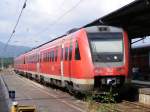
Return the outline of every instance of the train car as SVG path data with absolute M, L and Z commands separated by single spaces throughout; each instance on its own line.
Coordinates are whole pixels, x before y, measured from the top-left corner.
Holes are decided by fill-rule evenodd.
M 23 72 L 25 68 L 24 67 L 25 62 L 24 61 L 24 56 L 26 55 L 23 54 L 19 56 L 14 59 L 14 67 L 17 71 L 19 74 L 19 72 Z
M 28 75 L 28 77 L 34 78 L 39 81 L 48 83 L 63 87 L 66 87 L 72 90 L 83 91 L 103 90 L 103 89 L 111 87 L 120 88 L 129 81 L 129 51 L 128 38 L 127 34 L 123 29 L 110 26 L 91 26 L 93 27 L 82 28 L 57 38 L 35 48 L 27 53 L 20 56 L 25 58 L 21 58 L 23 63 L 18 64 L 18 56 L 15 60 L 15 71 L 22 72 Z M 24 69 L 19 69 L 20 66 L 24 66 Z
M 133 79 L 135 80 L 139 80 L 150 81 L 150 74 L 149 76 L 150 72 L 150 46 L 148 45 L 144 45 L 142 46 L 133 46 L 131 51 L 132 65 Z

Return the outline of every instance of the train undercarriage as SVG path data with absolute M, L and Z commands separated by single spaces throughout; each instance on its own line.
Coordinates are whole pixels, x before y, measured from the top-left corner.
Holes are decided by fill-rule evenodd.
M 125 83 L 125 78 L 124 76 L 110 77 L 102 77 L 98 76 L 94 77 L 94 84 L 90 85 L 91 84 L 76 84 L 71 81 L 68 81 L 64 80 L 63 84 L 62 81 L 57 79 L 51 78 L 46 77 L 41 75 L 35 74 L 34 74 L 27 72 L 15 70 L 15 74 L 16 73 L 31 80 L 35 80 L 37 82 L 45 85 L 49 85 L 62 88 L 66 88 L 70 93 L 79 93 L 79 92 L 81 93 L 92 94 L 90 93 L 95 94 L 106 94 L 111 91 L 111 92 L 116 93 L 120 93 L 121 91 L 125 91 L 125 87 L 127 89 L 129 85 Z

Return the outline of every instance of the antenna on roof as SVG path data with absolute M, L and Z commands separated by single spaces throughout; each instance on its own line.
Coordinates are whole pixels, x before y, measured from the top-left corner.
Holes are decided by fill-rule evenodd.
M 67 31 L 66 35 L 67 33 L 67 35 L 76 31 L 80 29 L 78 28 L 74 28 L 68 31 Z

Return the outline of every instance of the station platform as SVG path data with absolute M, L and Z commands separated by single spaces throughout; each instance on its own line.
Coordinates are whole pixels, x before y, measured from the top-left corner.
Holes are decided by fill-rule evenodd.
M 143 88 L 139 89 L 139 102 L 145 104 L 145 105 L 149 105 L 150 107 L 150 88 Z
M 136 80 L 132 80 L 132 85 L 135 86 L 138 90 L 138 97 L 139 103 L 143 103 L 142 104 L 150 106 L 150 82 L 148 81 L 142 81 Z
M 37 111 L 40 112 L 82 112 L 86 112 L 86 108 L 87 106 L 86 102 L 81 101 L 77 99 L 65 92 L 44 86 L 35 82 L 25 78 L 21 76 L 16 74 L 11 70 L 9 71 L 5 71 L 2 73 L 0 73 L 0 79 L 4 79 L 3 80 L 6 84 L 8 90 L 12 90 L 16 92 L 16 97 L 17 98 L 13 99 L 19 103 L 19 105 L 23 105 L 32 106 L 36 107 Z M 141 87 L 139 84 L 141 84 L 143 82 L 133 81 L 137 83 L 134 85 L 138 85 L 140 86 L 135 86 L 137 87 L 139 91 L 138 95 L 139 99 L 139 102 L 146 105 L 150 105 L 150 87 L 147 87 L 149 86 L 148 83 L 145 83 L 146 86 L 142 85 Z M 129 106 L 124 106 L 129 104 L 119 103 L 115 105 L 118 106 L 116 107 L 121 109 L 119 110 L 123 110 L 128 108 L 131 110 L 131 107 L 135 110 L 136 105 L 133 106 L 133 105 L 129 108 Z M 5 109 L 7 109 L 3 107 L 7 107 L 6 103 L 3 103 L 0 108 Z M 142 108 L 141 106 L 140 106 L 136 112 L 141 112 Z M 0 112 L 8 112 L 4 110 L 5 111 L 0 110 Z M 4 98 L 2 97 L 0 97 L 3 100 L 5 100 Z M 146 112 L 150 112 L 150 111 L 146 111 Z M 7 101 L 9 101 L 10 100 L 6 100 Z M 123 112 L 125 112 L 124 111 L 120 111 Z M 4 90 L 3 88 L 2 91 Z M 123 107 L 124 109 L 121 108 Z
M 34 106 L 38 112 L 71 112 L 85 112 L 85 105 L 83 102 L 76 99 L 72 96 L 71 96 L 67 93 L 62 91 L 46 87 L 27 79 L 16 74 L 12 71 L 5 71 L 2 73 L 0 73 L 0 77 L 2 77 L 8 88 L 8 90 L 12 90 L 15 91 L 16 95 L 16 97 L 13 101 L 17 101 L 19 105 L 21 105 Z M 8 112 L 6 111 L 0 111 L 1 112 Z
M 9 109 L 7 101 L 8 101 L 8 97 L 7 99 L 6 95 L 4 91 L 6 90 L 4 90 L 5 88 L 3 86 L 4 84 L 1 78 L 0 79 L 0 112 L 8 112 Z

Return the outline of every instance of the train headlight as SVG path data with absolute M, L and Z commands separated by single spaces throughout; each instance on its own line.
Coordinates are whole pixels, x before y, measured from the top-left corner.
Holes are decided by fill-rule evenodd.
M 114 59 L 117 60 L 119 58 L 116 56 L 114 56 Z
M 116 78 L 108 78 L 107 80 L 107 84 L 110 85 L 116 85 Z

